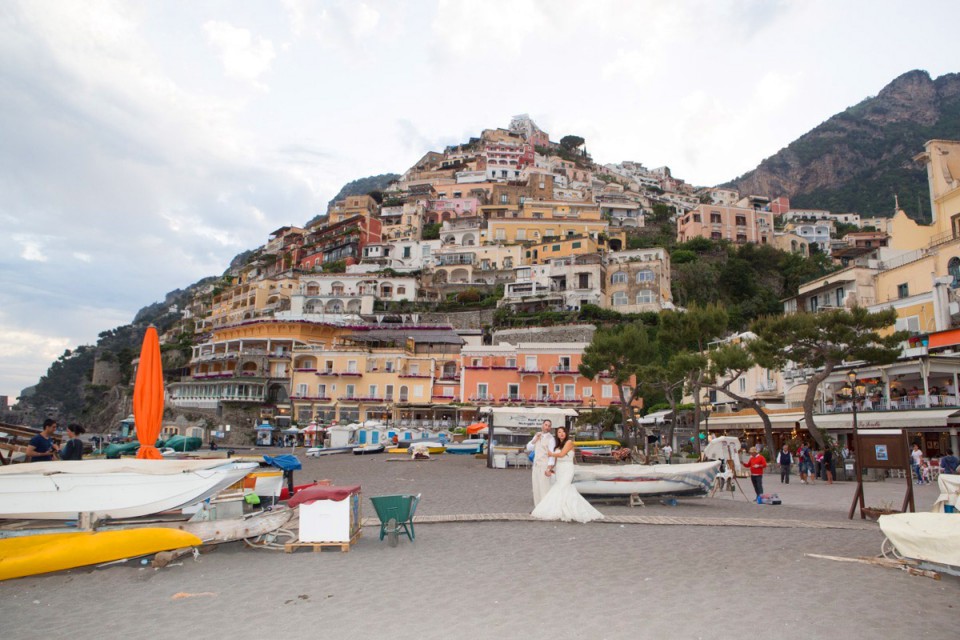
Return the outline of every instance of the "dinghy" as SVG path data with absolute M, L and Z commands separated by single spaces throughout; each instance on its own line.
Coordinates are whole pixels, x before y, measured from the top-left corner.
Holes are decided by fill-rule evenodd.
M 0 467 L 0 518 L 56 520 L 76 519 L 82 514 L 89 514 L 94 520 L 138 517 L 179 508 L 205 500 L 238 481 L 258 466 L 257 464 L 218 460 L 128 460 L 55 461 Z
M 710 489 L 719 469 L 720 461 L 672 465 L 608 465 L 588 466 L 576 465 L 573 483 L 581 495 L 624 496 L 638 495 L 643 496 L 689 496 L 706 495 Z

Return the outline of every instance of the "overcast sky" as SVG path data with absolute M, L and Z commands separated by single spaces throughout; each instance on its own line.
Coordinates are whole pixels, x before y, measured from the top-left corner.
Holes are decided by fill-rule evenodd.
M 302 224 L 321 211 L 343 183 L 360 176 L 404 170 L 424 153 L 509 123 L 511 115 L 527 113 L 556 140 L 566 134 L 582 135 L 599 162 L 640 161 L 650 167 L 669 165 L 675 175 L 699 185 L 716 184 L 741 174 L 833 114 L 877 92 L 895 76 L 918 67 L 935 77 L 949 72 L 960 2 L 944 1 L 601 1 L 525 0 L 456 2 L 286 0 L 282 2 L 34 1 L 0 3 L 0 218 L 4 250 L 0 255 L 0 395 L 19 396 L 66 348 L 95 343 L 98 332 L 130 322 L 138 309 L 206 276 L 222 274 L 233 255 L 264 243 L 269 233 L 284 224 Z

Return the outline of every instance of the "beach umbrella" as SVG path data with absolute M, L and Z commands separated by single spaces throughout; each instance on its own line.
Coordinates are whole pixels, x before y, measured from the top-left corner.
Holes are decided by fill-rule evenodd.
M 140 446 L 136 458 L 141 459 L 164 459 L 155 446 L 161 430 L 164 407 L 164 388 L 161 357 L 157 329 L 152 325 L 147 328 L 142 345 L 135 383 L 133 399 L 133 409 L 137 436 Z
M 472 435 L 476 434 L 487 429 L 488 425 L 484 422 L 480 422 L 469 425 L 466 429 L 466 433 Z

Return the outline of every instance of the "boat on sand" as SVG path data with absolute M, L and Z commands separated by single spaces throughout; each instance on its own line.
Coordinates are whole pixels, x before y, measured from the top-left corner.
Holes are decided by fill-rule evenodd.
M 691 496 L 706 495 L 711 488 L 720 466 L 719 460 L 700 463 L 669 465 L 619 465 L 575 466 L 573 484 L 582 495 L 617 496 Z

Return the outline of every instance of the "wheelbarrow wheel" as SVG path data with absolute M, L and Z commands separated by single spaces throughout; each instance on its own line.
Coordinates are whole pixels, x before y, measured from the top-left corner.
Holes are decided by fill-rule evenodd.
M 399 527 L 396 519 L 391 517 L 386 524 L 387 530 L 387 536 L 389 547 L 395 547 L 398 545 L 399 533 Z

